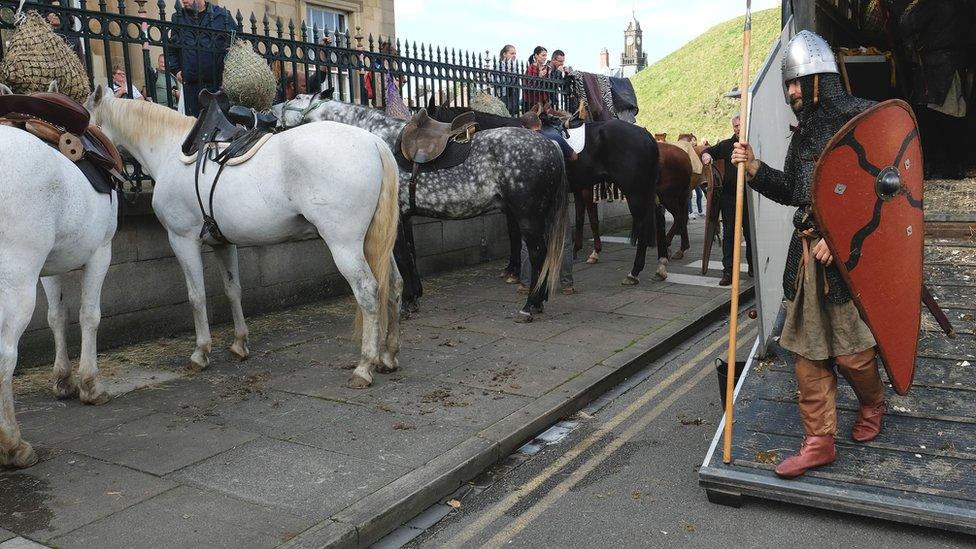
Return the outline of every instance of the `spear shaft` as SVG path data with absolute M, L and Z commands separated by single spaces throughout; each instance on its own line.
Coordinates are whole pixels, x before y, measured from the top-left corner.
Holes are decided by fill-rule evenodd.
M 743 205 L 746 175 L 746 166 L 741 162 L 737 167 L 736 201 L 733 249 L 731 299 L 729 329 L 729 338 L 726 393 L 726 405 L 723 443 L 723 463 L 731 463 L 732 455 L 733 416 L 735 379 L 739 297 L 740 291 L 740 271 Z M 751 0 L 747 0 L 747 8 L 743 32 L 743 51 L 742 72 L 739 86 L 741 107 L 740 112 L 741 123 L 739 137 L 739 143 L 745 143 L 748 136 L 750 107 L 749 86 L 752 16 L 751 11 Z

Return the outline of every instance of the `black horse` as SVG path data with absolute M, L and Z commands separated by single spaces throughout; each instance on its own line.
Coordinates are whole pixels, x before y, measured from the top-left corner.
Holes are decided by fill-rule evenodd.
M 567 163 L 567 175 L 577 203 L 582 203 L 584 193 L 600 183 L 611 182 L 625 195 L 633 220 L 630 242 L 638 247 L 632 270 L 623 281 L 624 285 L 638 284 L 639 275 L 646 265 L 646 248 L 653 243 L 657 244 L 660 258 L 662 250 L 666 255 L 663 212 L 654 205 L 659 175 L 659 152 L 657 143 L 646 129 L 621 120 L 584 123 L 586 139 L 584 149 L 580 152 L 576 161 Z M 480 129 L 521 125 L 520 119 L 477 112 L 475 117 Z M 520 240 L 518 225 L 509 220 L 510 251 L 509 268 L 516 273 L 519 264 Z M 437 106 L 433 116 L 440 121 L 449 121 L 470 108 Z M 552 124 L 561 123 L 559 119 L 543 115 L 543 121 Z

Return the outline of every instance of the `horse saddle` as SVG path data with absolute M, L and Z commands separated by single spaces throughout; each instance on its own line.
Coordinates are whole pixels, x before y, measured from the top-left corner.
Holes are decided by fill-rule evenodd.
M 475 129 L 475 113 L 471 111 L 460 114 L 451 123 L 444 123 L 435 120 L 428 115 L 426 109 L 421 109 L 406 125 L 401 132 L 399 149 L 403 157 L 410 162 L 420 164 L 432 162 L 442 155 L 451 141 L 464 143 L 469 141 Z
M 274 115 L 260 112 L 238 105 L 232 106 L 226 93 L 222 91 L 213 93 L 205 89 L 200 92 L 201 113 L 182 144 L 183 161 L 188 164 L 197 162 L 198 153 L 210 149 L 215 151 L 212 160 L 222 164 L 227 163 L 238 164 L 250 158 L 275 130 L 277 119 Z
M 582 152 L 585 147 L 586 139 L 586 127 L 581 124 L 575 128 L 571 125 L 565 128 L 564 129 L 564 136 L 567 142 L 570 146 L 577 154 Z
M 78 166 L 98 192 L 109 193 L 125 179 L 122 159 L 116 147 L 97 126 L 90 124 L 90 115 L 84 107 L 65 95 L 48 92 L 38 92 L 28 95 L 14 94 L 0 95 L 0 123 L 25 130 L 49 144 Z

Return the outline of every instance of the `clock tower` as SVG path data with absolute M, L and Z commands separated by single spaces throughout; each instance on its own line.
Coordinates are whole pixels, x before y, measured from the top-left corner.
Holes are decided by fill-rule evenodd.
M 630 76 L 646 67 L 647 63 L 647 57 L 643 50 L 642 37 L 642 31 L 639 22 L 634 14 L 624 33 L 625 44 L 623 52 L 621 55 L 621 70 L 624 76 Z

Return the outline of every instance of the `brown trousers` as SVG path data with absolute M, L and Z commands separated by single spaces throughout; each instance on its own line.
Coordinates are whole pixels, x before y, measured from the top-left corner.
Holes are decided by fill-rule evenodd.
M 795 355 L 796 361 L 795 367 L 799 394 L 799 408 L 806 436 L 836 435 L 836 406 L 837 376 L 830 362 L 826 360 L 810 360 L 800 355 Z M 861 405 L 867 406 L 880 404 L 885 398 L 884 386 L 877 368 L 875 347 L 853 354 L 834 357 L 833 361 L 839 371 L 853 388 Z

